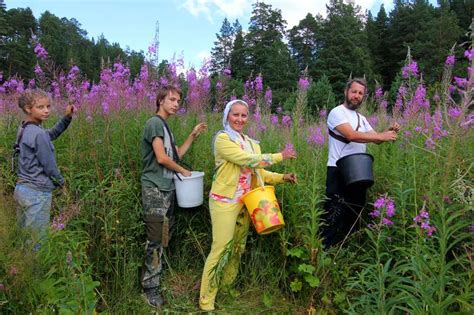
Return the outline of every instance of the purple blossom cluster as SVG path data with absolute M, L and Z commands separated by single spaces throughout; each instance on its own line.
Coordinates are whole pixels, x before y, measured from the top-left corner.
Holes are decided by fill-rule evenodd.
M 414 225 L 415 227 L 419 227 L 426 232 L 428 236 L 432 236 L 436 229 L 434 226 L 431 226 L 430 221 L 429 213 L 427 211 L 423 210 L 422 210 L 413 220 L 415 224 Z
M 43 60 L 48 58 L 48 53 L 45 48 L 40 44 L 42 43 L 37 43 L 34 49 L 34 53 L 36 54 L 37 58 Z
M 473 48 L 469 50 L 467 50 L 464 52 L 464 56 L 470 61 L 472 61 L 474 57 L 474 48 Z
M 301 91 L 306 91 L 308 88 L 310 84 L 310 82 L 307 77 L 301 77 L 298 82 L 298 89 Z
M 319 127 L 310 127 L 308 136 L 306 140 L 308 144 L 318 146 L 322 146 L 325 144 L 326 140 L 325 136 L 322 132 L 321 128 Z
M 405 79 L 409 78 L 411 76 L 416 77 L 414 78 L 418 77 L 419 72 L 417 63 L 416 61 L 412 61 L 412 62 L 404 66 L 402 70 L 402 77 Z
M 455 63 L 456 58 L 455 57 L 454 55 L 450 55 L 448 56 L 447 57 L 445 63 L 446 66 L 452 67 Z
M 80 208 L 76 205 L 72 205 L 65 211 L 54 217 L 53 218 L 51 225 L 52 230 L 55 231 L 59 231 L 65 229 L 65 228 L 67 224 L 71 219 L 79 214 L 80 210 Z
M 374 219 L 378 218 L 379 222 L 378 224 L 382 226 L 384 225 L 388 226 L 389 225 L 393 225 L 394 223 L 391 218 L 395 215 L 395 205 L 393 200 L 385 195 L 379 197 L 374 203 L 374 210 L 368 214 Z

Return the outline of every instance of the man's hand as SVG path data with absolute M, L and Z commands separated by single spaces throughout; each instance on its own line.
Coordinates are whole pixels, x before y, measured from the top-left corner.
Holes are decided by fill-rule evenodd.
M 391 131 L 395 131 L 397 134 L 400 130 L 401 126 L 396 122 L 392 122 L 392 123 L 389 128 L 388 130 Z

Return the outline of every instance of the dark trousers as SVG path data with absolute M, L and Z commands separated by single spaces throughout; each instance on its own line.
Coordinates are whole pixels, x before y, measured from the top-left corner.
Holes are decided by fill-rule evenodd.
M 325 212 L 323 216 L 323 220 L 325 224 L 322 229 L 322 236 L 324 239 L 323 243 L 325 247 L 329 247 L 340 242 L 349 234 L 355 231 L 359 228 L 358 219 L 361 212 L 366 202 L 366 188 L 353 185 L 347 188 L 344 184 L 342 176 L 337 167 L 333 167 L 327 166 L 326 195 L 327 199 L 324 206 Z

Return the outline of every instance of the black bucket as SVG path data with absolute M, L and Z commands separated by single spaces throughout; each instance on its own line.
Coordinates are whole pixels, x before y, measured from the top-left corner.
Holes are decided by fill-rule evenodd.
M 374 183 L 373 172 L 373 163 L 374 159 L 372 155 L 365 153 L 358 153 L 352 154 L 339 159 L 336 164 L 344 180 L 345 185 L 348 186 L 356 185 L 359 187 L 363 187 L 367 188 L 371 187 Z

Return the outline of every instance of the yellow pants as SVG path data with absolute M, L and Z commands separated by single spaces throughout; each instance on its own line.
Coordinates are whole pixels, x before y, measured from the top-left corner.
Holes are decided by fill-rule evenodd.
M 242 203 L 231 204 L 218 201 L 210 198 L 209 205 L 212 224 L 212 234 L 213 240 L 210 252 L 206 260 L 202 276 L 200 294 L 200 308 L 203 310 L 214 310 L 214 303 L 219 287 L 230 285 L 235 279 L 237 275 L 241 256 L 244 251 L 249 227 L 249 217 L 245 207 Z M 227 256 L 228 253 L 230 256 L 222 271 L 215 274 L 214 270 L 223 256 Z M 228 247 L 232 244 L 232 248 Z

